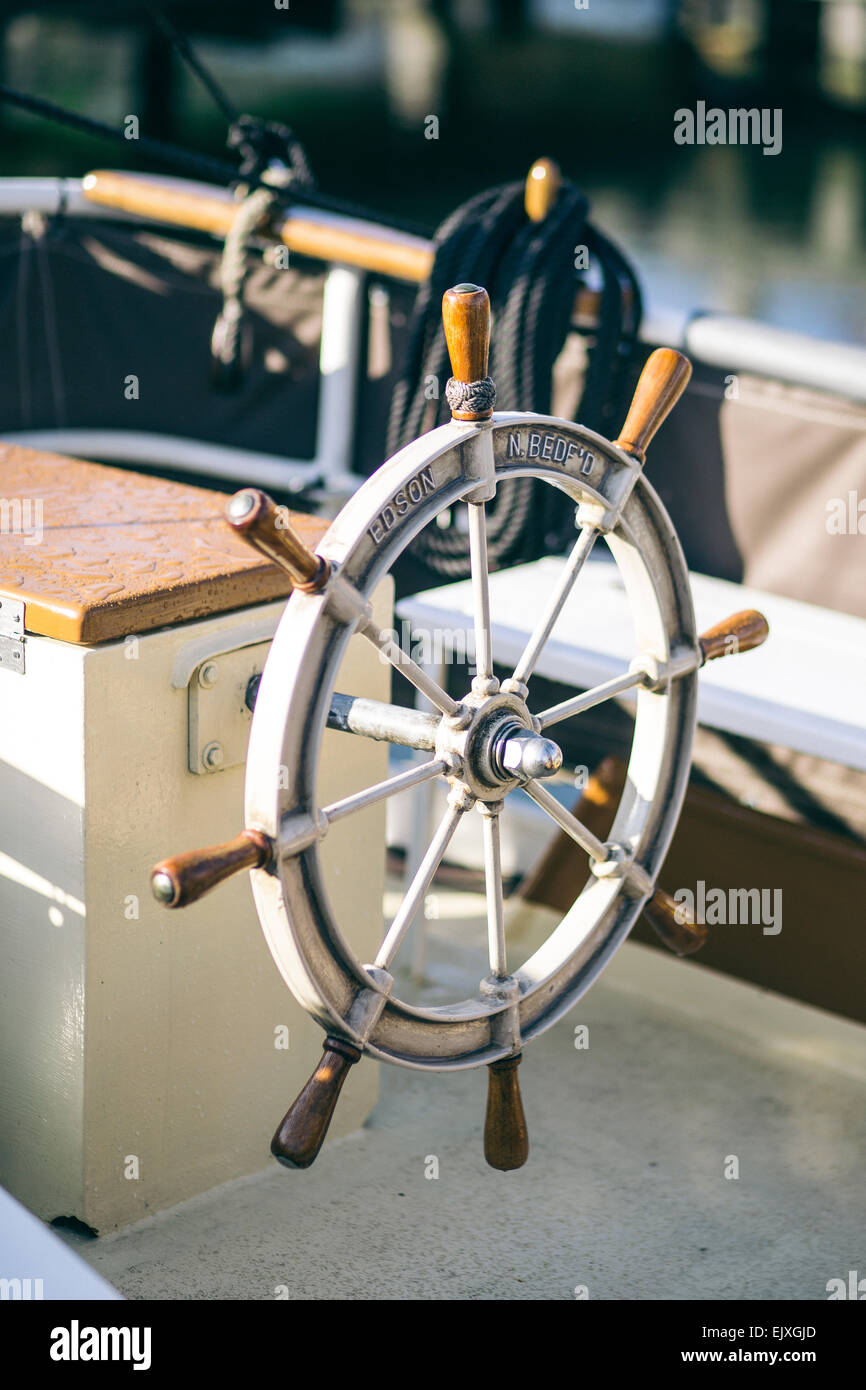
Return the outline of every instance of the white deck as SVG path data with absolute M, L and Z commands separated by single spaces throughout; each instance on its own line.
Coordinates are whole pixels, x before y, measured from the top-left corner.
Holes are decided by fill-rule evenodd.
M 75 1245 L 94 1269 L 132 1299 L 273 1299 L 283 1287 L 291 1299 L 572 1299 L 581 1284 L 592 1299 L 825 1299 L 827 1280 L 866 1268 L 862 1155 L 866 1132 L 866 1029 L 630 943 L 573 1013 L 528 1049 L 520 1071 L 532 1148 L 527 1167 L 506 1175 L 487 1168 L 480 1151 L 486 1079 L 478 1072 L 431 1077 L 392 1067 L 382 1068 L 382 1098 L 367 1127 L 326 1147 L 311 1171 L 291 1174 L 277 1165 L 220 1187 L 116 1235 Z M 461 986 L 483 963 L 483 898 L 463 894 L 451 896 L 431 943 L 431 1002 Z M 574 1050 L 576 1024 L 589 1025 L 589 1051 Z M 739 1158 L 739 1179 L 722 1176 L 730 1154 Z M 439 1180 L 424 1178 L 430 1155 L 439 1158 Z M 261 1134 L 263 1162 L 270 1136 Z
M 701 672 L 698 719 L 704 725 L 866 770 L 866 620 L 713 578 L 692 574 L 691 581 L 699 632 L 739 609 L 759 608 L 769 620 L 770 637 L 764 647 L 739 657 L 711 662 Z M 622 673 L 636 650 L 626 595 L 614 564 L 592 556 L 536 665 L 537 674 L 580 688 L 589 687 Z M 499 572 L 490 578 L 494 652 L 497 662 L 516 663 L 546 598 L 554 588 L 565 560 L 558 556 Z M 430 633 L 464 630 L 471 626 L 472 600 L 470 583 L 465 581 L 402 600 L 397 614 Z

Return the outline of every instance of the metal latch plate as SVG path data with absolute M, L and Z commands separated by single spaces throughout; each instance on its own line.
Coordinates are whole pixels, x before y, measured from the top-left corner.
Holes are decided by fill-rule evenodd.
M 207 657 L 193 672 L 189 685 L 189 770 L 195 774 L 206 775 L 243 763 L 246 758 L 252 714 L 247 704 L 247 692 L 251 681 L 262 672 L 271 644 L 267 641 Z

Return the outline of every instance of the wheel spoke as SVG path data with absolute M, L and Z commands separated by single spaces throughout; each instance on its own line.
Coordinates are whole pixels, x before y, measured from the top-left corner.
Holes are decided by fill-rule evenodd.
M 460 707 L 396 642 L 371 621 L 360 624 L 359 630 L 381 653 L 394 667 L 398 670 L 437 708 L 445 715 L 456 715 L 459 711 Z
M 583 526 L 571 551 L 557 585 L 532 634 L 514 670 L 512 679 L 524 684 L 528 682 L 542 650 L 550 635 L 598 535 L 598 531 L 592 526 Z
M 322 809 L 330 824 L 374 804 L 381 800 L 433 779 L 445 771 L 448 765 L 444 760 L 438 759 L 423 763 L 404 772 L 393 776 L 362 791 L 341 799 Z
M 430 845 L 404 897 L 378 952 L 374 964 L 379 967 L 388 969 L 426 894 L 450 842 L 464 813 L 464 808 L 459 805 L 449 804 Z
M 471 580 L 473 594 L 475 645 L 476 679 L 486 681 L 492 678 L 493 670 L 489 586 L 489 575 L 485 503 L 468 502 Z
M 491 975 L 498 979 L 507 979 L 506 943 L 505 938 L 503 888 L 501 865 L 500 816 L 501 807 L 497 805 L 489 810 L 485 807 L 482 812 L 483 818 L 485 875 L 488 922 L 488 947 Z
M 538 716 L 541 729 L 584 711 L 642 683 L 645 679 L 645 673 L 641 671 L 629 671 L 561 703 L 542 711 Z
M 541 784 L 533 779 L 523 784 L 525 790 L 536 803 L 542 809 L 594 859 L 602 861 L 608 859 L 608 848 L 598 839 Z

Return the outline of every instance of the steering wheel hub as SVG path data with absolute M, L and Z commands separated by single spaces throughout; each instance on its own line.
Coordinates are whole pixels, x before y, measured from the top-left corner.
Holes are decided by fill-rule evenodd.
M 562 754 L 557 744 L 537 733 L 531 713 L 520 696 L 500 691 L 487 697 L 474 687 L 461 702 L 458 714 L 441 720 L 436 739 L 436 755 L 448 760 L 454 768 L 449 780 L 460 785 L 475 799 L 484 803 L 503 800 L 520 783 L 535 778 L 552 776 L 562 765 Z

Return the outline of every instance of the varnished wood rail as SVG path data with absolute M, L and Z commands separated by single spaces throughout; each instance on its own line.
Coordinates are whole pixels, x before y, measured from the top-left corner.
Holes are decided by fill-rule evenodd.
M 296 204 L 280 215 L 269 229 L 273 236 L 296 254 L 353 266 L 407 281 L 421 282 L 427 278 L 432 264 L 432 247 L 424 239 L 383 227 L 374 223 Z M 223 188 L 177 178 L 127 173 L 122 171 L 98 170 L 88 173 L 82 181 L 82 190 L 88 201 L 154 221 L 201 231 L 224 238 L 230 230 L 239 206 L 232 194 Z
M 330 263 L 342 264 L 411 283 L 422 283 L 429 278 L 433 263 L 433 246 L 429 240 L 370 221 L 303 205 L 299 201 L 276 217 L 267 232 L 295 254 Z M 87 201 L 151 221 L 188 228 L 224 239 L 231 227 L 239 206 L 230 190 L 205 183 L 171 177 L 100 169 L 89 172 L 82 181 L 82 191 Z M 552 160 L 542 159 L 533 164 L 526 181 L 525 206 L 532 221 L 541 221 L 554 201 L 561 181 L 558 169 Z M 574 310 L 576 322 L 589 324 L 598 319 L 601 300 L 600 292 L 581 287 L 576 296 Z

